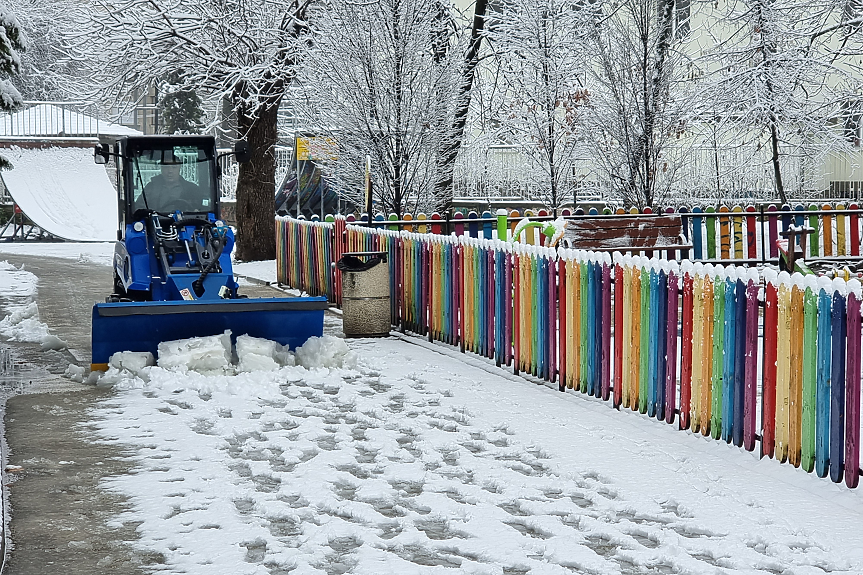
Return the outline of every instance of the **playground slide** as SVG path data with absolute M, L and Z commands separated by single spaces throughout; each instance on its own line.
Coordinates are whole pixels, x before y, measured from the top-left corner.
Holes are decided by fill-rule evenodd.
M 71 147 L 38 149 L 27 149 L 12 147 L 0 150 L 0 154 L 13 164 L 13 169 L 0 172 L 0 176 L 8 191 L 21 210 L 35 223 L 47 232 L 64 239 L 75 241 L 111 241 L 115 239 L 118 225 L 117 212 L 117 195 L 104 167 L 94 163 L 92 148 Z

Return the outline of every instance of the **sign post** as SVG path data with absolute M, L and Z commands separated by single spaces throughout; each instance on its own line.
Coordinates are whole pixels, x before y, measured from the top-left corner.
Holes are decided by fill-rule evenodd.
M 365 202 L 367 218 L 367 226 L 371 228 L 372 216 L 372 191 L 371 166 L 371 160 L 369 155 L 367 154 L 365 172 Z

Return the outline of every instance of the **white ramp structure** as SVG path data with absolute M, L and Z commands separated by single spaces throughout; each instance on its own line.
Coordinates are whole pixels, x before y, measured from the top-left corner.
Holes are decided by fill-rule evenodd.
M 94 164 L 93 147 L 100 141 L 111 141 L 123 136 L 142 135 L 138 130 L 100 120 L 80 111 L 96 108 L 91 104 L 76 102 L 25 102 L 26 108 L 0 117 L 0 155 L 14 166 L 0 173 L 4 186 L 18 208 L 41 229 L 57 237 L 74 241 L 114 241 L 118 226 L 117 195 L 104 165 Z
M 94 164 L 93 148 L 69 147 L 55 147 L 39 149 L 12 147 L 0 152 L 15 167 L 0 173 L 4 184 L 17 205 L 32 221 L 54 236 L 73 241 L 115 241 L 118 227 L 117 194 L 103 165 Z

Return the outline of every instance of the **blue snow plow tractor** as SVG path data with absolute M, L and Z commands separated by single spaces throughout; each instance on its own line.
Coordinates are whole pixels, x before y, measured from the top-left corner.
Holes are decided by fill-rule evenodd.
M 113 258 L 113 293 L 92 309 L 92 370 L 106 370 L 111 354 L 122 351 L 150 351 L 156 357 L 159 342 L 201 336 L 216 335 L 230 329 L 233 337 L 244 334 L 269 339 L 294 348 L 303 344 L 309 337 L 322 335 L 324 310 L 328 307 L 326 298 L 248 298 L 239 294 L 232 268 L 231 253 L 234 246 L 234 233 L 221 219 L 215 139 L 211 136 L 139 136 L 120 138 L 113 147 L 106 144 L 97 145 L 94 154 L 96 163 L 107 164 L 111 157 L 115 159 L 120 223 Z M 247 143 L 240 141 L 233 152 L 240 162 L 248 161 L 250 154 Z

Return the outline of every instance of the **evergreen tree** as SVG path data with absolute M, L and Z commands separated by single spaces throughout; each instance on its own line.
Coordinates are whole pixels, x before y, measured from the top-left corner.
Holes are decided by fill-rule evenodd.
M 162 119 L 164 134 L 177 134 L 200 133 L 203 127 L 203 111 L 201 107 L 202 100 L 195 91 L 181 85 L 179 73 L 175 72 L 169 76 L 168 80 L 162 87 L 163 93 L 157 106 Z
M 19 52 L 24 52 L 26 44 L 17 19 L 5 6 L 0 6 L 0 110 L 8 111 L 21 104 L 22 97 L 9 78 L 19 72 L 21 64 Z

